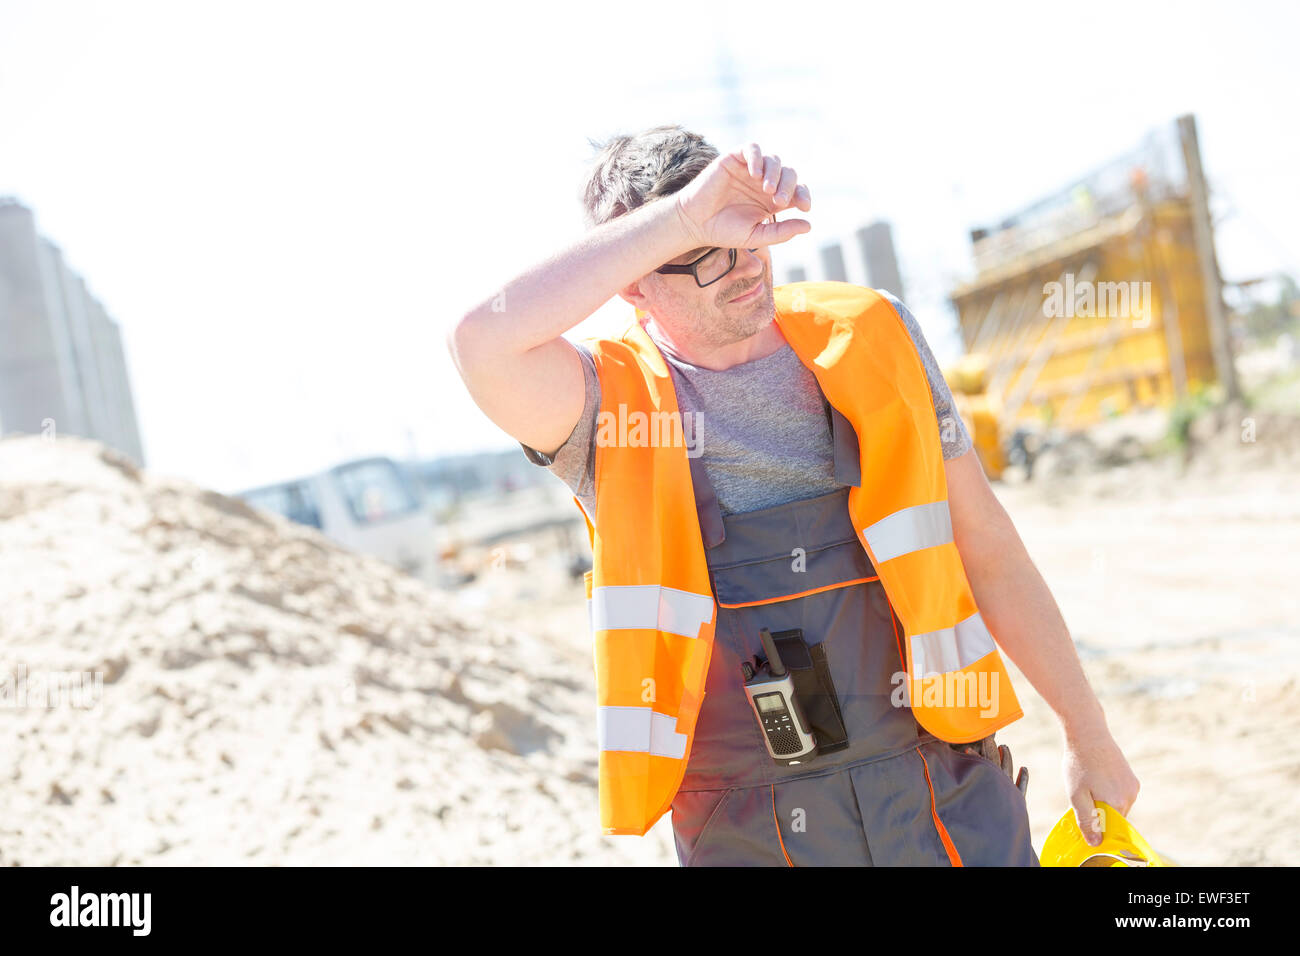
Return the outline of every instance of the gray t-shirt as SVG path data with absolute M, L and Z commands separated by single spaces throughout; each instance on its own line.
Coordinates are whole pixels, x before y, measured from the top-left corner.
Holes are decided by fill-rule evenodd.
M 687 449 L 698 450 L 723 514 L 742 513 L 825 494 L 841 486 L 833 478 L 833 444 L 822 393 L 815 377 L 787 343 L 769 356 L 718 371 L 695 367 L 670 354 L 658 343 L 670 370 L 683 419 Z M 589 349 L 575 342 L 583 363 L 587 391 L 583 413 L 565 443 L 550 457 L 520 443 L 528 460 L 547 468 L 569 487 L 591 516 L 595 514 L 594 462 L 596 421 L 600 406 L 600 385 Z M 970 436 L 953 406 L 952 395 L 915 319 L 898 298 L 876 289 L 893 304 L 908 330 L 927 373 L 945 459 L 955 458 L 971 448 Z M 699 434 L 692 436 L 692 422 Z

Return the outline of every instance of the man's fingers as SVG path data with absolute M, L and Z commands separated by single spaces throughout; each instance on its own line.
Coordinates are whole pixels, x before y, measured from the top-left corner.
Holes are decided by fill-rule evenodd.
M 775 190 L 773 200 L 778 207 L 783 207 L 787 205 L 797 183 L 797 176 L 794 170 L 788 167 L 783 167 L 780 173 L 780 178 Z
M 757 143 L 748 143 L 731 155 L 744 161 L 748 173 L 762 196 L 774 197 L 784 191 L 785 199 L 774 198 L 775 205 L 779 208 L 793 206 L 805 212 L 811 209 L 811 197 L 807 186 L 797 182 L 797 175 L 793 169 L 782 166 L 779 155 L 765 156 Z
M 756 244 L 765 246 L 783 243 L 801 234 L 807 233 L 811 229 L 811 225 L 807 220 L 797 219 L 788 219 L 774 223 L 768 222 L 762 223 L 755 227 L 753 234 L 753 240 Z
M 1090 793 L 1085 789 L 1072 796 L 1071 803 L 1076 815 L 1076 820 L 1080 829 L 1089 845 L 1096 845 L 1100 843 L 1102 835 L 1101 814 L 1100 808 L 1096 807 Z
M 748 200 L 766 209 L 768 215 L 788 208 L 808 212 L 811 208 L 811 195 L 807 185 L 798 182 L 796 170 L 781 165 L 780 157 L 776 155 L 764 155 L 757 143 L 748 143 L 726 158 L 734 162 L 739 159 L 744 162 L 750 179 L 748 183 L 732 183 Z M 760 223 L 754 227 L 748 242 L 755 245 L 772 245 L 781 243 L 811 230 L 811 224 L 804 219 L 792 219 L 777 223 Z

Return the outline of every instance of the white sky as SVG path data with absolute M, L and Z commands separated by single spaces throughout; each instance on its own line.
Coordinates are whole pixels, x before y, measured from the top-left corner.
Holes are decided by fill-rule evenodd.
M 443 453 L 517 446 L 470 402 L 442 344 L 446 326 L 517 273 L 583 232 L 576 194 L 593 139 L 668 121 L 696 128 L 725 150 L 736 145 L 716 76 L 724 44 L 740 76 L 746 135 L 796 168 L 814 194 L 813 232 L 773 251 L 778 277 L 799 261 L 818 279 L 817 248 L 840 238 L 853 281 L 863 281 L 851 230 L 878 217 L 892 221 L 909 302 L 941 362 L 959 352 L 947 290 L 971 272 L 967 228 L 999 219 L 1137 144 L 1149 129 L 1195 111 L 1205 163 L 1221 214 L 1220 261 L 1228 279 L 1300 268 L 1298 5 L 1288 3 L 1144 4 L 703 3 L 502 5 L 486 3 L 92 3 L 0 1 L 0 193 L 19 197 L 122 327 L 148 465 L 226 491 L 287 478 L 361 454 Z M 630 310 L 617 298 L 589 322 L 612 323 Z

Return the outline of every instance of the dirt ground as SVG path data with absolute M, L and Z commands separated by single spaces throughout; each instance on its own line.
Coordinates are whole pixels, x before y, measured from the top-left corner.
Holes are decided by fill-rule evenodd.
M 1142 784 L 1129 818 L 1156 850 L 1185 865 L 1295 865 L 1300 859 L 1300 607 L 1294 583 L 1300 528 L 1300 499 L 1294 467 L 1275 466 L 1233 473 L 1197 472 L 1181 477 L 1165 463 L 1090 476 L 1047 497 L 1037 488 L 1000 488 L 1000 495 L 1061 608 L 1113 734 Z M 1021 675 L 1013 671 L 1026 716 L 998 735 L 1031 770 L 1028 804 L 1037 848 L 1067 805 L 1060 769 L 1061 739 L 1054 716 Z

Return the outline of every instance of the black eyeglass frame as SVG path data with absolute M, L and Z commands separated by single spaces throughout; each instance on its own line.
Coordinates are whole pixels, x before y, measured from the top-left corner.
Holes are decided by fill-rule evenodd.
M 680 265 L 663 265 L 654 271 L 660 274 L 683 275 L 692 275 L 698 287 L 703 288 L 720 280 L 730 273 L 735 267 L 738 251 L 734 248 L 728 248 L 729 258 L 729 264 L 726 270 L 714 279 L 707 282 L 701 282 L 697 270 L 698 264 L 711 255 L 721 247 L 713 247 L 698 258 L 689 263 Z M 746 250 L 752 253 L 757 251 L 757 247 Z M 767 221 L 775 222 L 775 216 L 771 216 Z
M 734 247 L 728 249 L 729 264 L 727 268 L 714 279 L 707 282 L 702 282 L 697 272 L 698 264 L 718 250 L 719 246 L 710 249 L 697 259 L 688 264 L 678 265 L 664 265 L 655 270 L 658 274 L 691 275 L 695 280 L 698 287 L 703 288 L 718 281 L 726 276 L 734 269 L 737 259 L 737 251 Z M 749 249 L 750 253 L 757 250 Z

